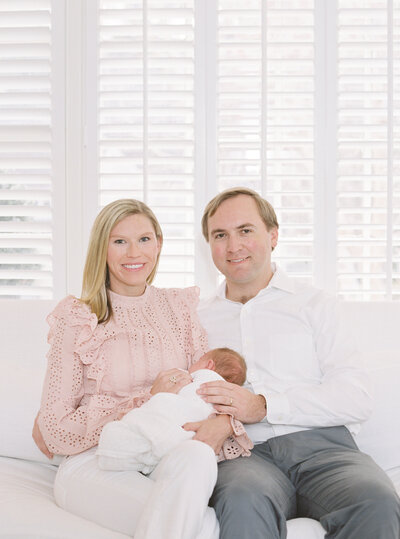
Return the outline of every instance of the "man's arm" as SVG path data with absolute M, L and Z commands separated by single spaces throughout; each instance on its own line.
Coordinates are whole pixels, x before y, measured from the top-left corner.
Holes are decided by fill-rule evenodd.
M 313 332 L 313 342 L 317 364 L 320 373 L 319 380 L 300 379 L 298 383 L 291 384 L 286 390 L 265 393 L 268 407 L 267 421 L 274 425 L 293 425 L 307 427 L 326 427 L 358 423 L 366 420 L 371 413 L 372 402 L 369 377 L 363 367 L 350 330 L 346 325 L 340 312 L 340 302 L 320 291 L 306 307 L 306 313 Z

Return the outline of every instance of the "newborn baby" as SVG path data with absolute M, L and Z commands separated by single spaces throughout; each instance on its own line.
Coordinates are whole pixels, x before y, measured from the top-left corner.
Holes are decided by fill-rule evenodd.
M 206 403 L 196 392 L 202 383 L 218 380 L 225 380 L 242 386 L 246 379 L 246 363 L 240 354 L 228 348 L 219 348 L 209 351 L 190 367 L 188 371 L 192 376 L 193 382 L 183 387 L 178 394 L 163 392 L 158 393 L 140 407 L 129 411 L 121 420 L 111 422 L 105 425 L 101 434 L 97 451 L 99 467 L 106 470 L 135 470 L 147 474 L 153 470 L 163 456 L 173 450 L 176 445 L 185 440 L 191 439 L 194 435 L 194 431 L 185 431 L 181 426 L 188 422 L 196 422 L 206 419 L 216 411 L 210 403 Z

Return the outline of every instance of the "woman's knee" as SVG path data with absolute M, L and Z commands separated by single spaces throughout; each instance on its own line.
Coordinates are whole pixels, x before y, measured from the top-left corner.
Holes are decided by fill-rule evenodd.
M 181 466 L 191 465 L 192 466 L 199 466 L 203 464 L 213 470 L 217 473 L 217 461 L 215 453 L 210 446 L 202 442 L 195 440 L 187 440 L 182 442 L 175 448 L 174 452 Z
M 210 446 L 202 442 L 194 440 L 187 440 L 179 444 L 172 452 L 165 456 L 150 477 L 157 480 L 160 477 L 166 478 L 169 477 L 176 481 L 178 477 L 182 475 L 187 481 L 191 481 L 198 486 L 202 484 L 209 485 L 213 488 L 217 478 L 217 467 L 216 456 Z

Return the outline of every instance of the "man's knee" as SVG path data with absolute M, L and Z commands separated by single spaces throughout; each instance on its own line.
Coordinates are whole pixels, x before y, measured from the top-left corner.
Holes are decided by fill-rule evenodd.
M 377 530 L 381 531 L 386 530 L 393 532 L 393 537 L 400 537 L 400 502 L 399 498 L 394 491 L 388 489 L 384 492 L 378 492 L 376 496 L 366 502 L 364 512 L 364 517 L 370 526 L 375 526 Z
M 215 490 L 211 498 L 210 503 L 211 506 L 215 507 L 217 513 L 221 514 L 222 512 L 230 514 L 243 514 L 248 515 L 258 507 L 264 498 L 261 492 L 253 486 L 246 484 L 235 483 Z
M 321 518 L 321 523 L 333 538 L 337 536 L 371 539 L 398 539 L 400 536 L 400 501 L 394 490 L 388 487 L 384 488 L 377 486 L 374 492 L 367 490 L 355 503 L 345 506 L 338 510 L 330 513 Z
M 286 520 L 284 508 L 278 506 L 274 501 L 265 496 L 263 492 L 248 485 L 236 484 L 230 488 L 220 490 L 218 495 L 214 492 L 209 504 L 214 507 L 220 526 L 220 539 L 239 537 L 243 539 L 263 539 L 267 538 L 275 539 L 286 537 Z
M 252 519 L 275 520 L 279 515 L 289 517 L 295 514 L 296 497 L 294 492 L 290 495 L 273 489 L 269 492 L 266 492 L 265 485 L 259 483 L 233 481 L 228 484 L 217 486 L 210 500 L 210 505 L 214 507 L 218 516 L 233 517 L 235 514 L 235 519 L 245 518 L 247 520 Z
M 280 512 L 291 513 L 292 506 L 296 498 L 295 488 L 289 480 L 279 469 L 267 462 L 261 462 L 250 457 L 249 461 L 245 458 L 222 462 L 219 466 L 218 480 L 212 498 L 213 506 L 233 507 L 241 512 L 248 511 L 257 512 L 262 507 L 271 505 L 278 507 Z

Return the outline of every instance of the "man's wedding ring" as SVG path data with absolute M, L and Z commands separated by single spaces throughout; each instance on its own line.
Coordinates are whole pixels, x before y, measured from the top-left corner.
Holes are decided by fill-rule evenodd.
M 233 398 L 231 396 L 230 400 L 230 404 L 228 405 L 232 406 L 233 402 Z
M 170 382 L 173 382 L 171 383 L 175 384 L 177 383 L 177 379 L 176 376 L 172 375 L 174 376 L 172 376 L 169 378 Z

